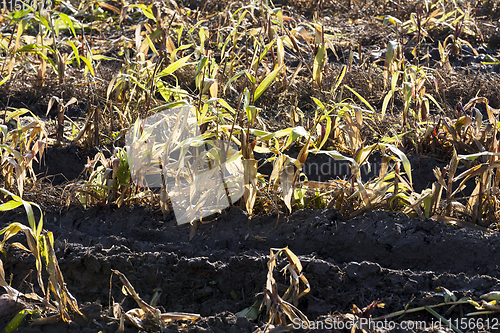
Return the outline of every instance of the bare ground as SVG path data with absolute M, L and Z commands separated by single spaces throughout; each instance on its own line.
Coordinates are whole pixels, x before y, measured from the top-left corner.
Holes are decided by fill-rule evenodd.
M 122 301 L 121 284 L 115 276 L 110 294 L 111 269 L 123 272 L 144 300 L 149 301 L 157 288 L 163 290 L 158 304 L 167 311 L 198 312 L 203 318 L 193 324 L 175 324 L 169 329 L 185 329 L 189 331 L 238 332 L 252 332 L 260 324 L 233 315 L 261 298 L 266 279 L 269 249 L 288 246 L 300 259 L 313 290 L 299 303 L 299 308 L 313 321 L 351 312 L 352 304 L 363 307 L 376 300 L 385 303 L 385 308 L 375 310 L 374 317 L 403 309 L 439 303 L 439 297 L 432 295 L 437 287 L 447 288 L 459 298 L 465 296 L 479 299 L 481 295 L 500 288 L 500 272 L 496 259 L 500 254 L 499 235 L 446 225 L 430 220 L 411 219 L 402 214 L 378 211 L 370 212 L 350 221 L 344 221 L 335 210 L 301 210 L 288 217 L 274 215 L 249 217 L 237 208 L 232 208 L 199 227 L 197 235 L 189 242 L 189 227 L 175 225 L 173 214 L 164 219 L 162 214 L 142 207 L 131 208 L 73 209 L 66 212 L 50 211 L 45 214 L 45 228 L 53 231 L 56 239 L 56 250 L 60 266 L 70 291 L 78 300 L 92 321 L 45 327 L 23 328 L 23 331 L 75 332 L 104 330 L 111 332 L 116 330 L 116 324 L 110 325 L 107 316 L 110 295 L 116 301 Z M 35 282 L 33 257 L 22 252 L 9 252 L 5 266 L 6 276 L 13 275 L 12 285 L 27 292 Z M 432 316 L 424 314 L 405 316 L 399 320 L 432 320 Z M 23 219 L 23 213 L 1 216 L 4 223 Z M 450 312 L 446 317 L 459 318 L 461 311 L 472 312 L 472 305 Z M 125 309 L 135 307 L 132 299 L 127 299 L 123 305 Z

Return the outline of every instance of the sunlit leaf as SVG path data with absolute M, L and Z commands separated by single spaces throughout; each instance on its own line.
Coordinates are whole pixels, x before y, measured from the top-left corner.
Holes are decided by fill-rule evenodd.
M 322 71 L 326 57 L 326 47 L 324 43 L 321 43 L 318 48 L 318 50 L 314 60 L 313 69 L 313 78 L 319 87 L 321 85 L 322 77 Z
M 284 65 L 278 67 L 269 74 L 259 85 L 255 91 L 254 96 L 254 101 L 256 101 L 262 94 L 271 84 L 276 78 L 279 73 L 284 66 Z
M 367 102 L 365 98 L 364 98 L 351 88 L 349 86 L 345 85 L 344 86 L 348 89 L 355 95 L 371 110 L 375 113 L 375 109 L 371 106 L 371 104 Z
M 381 119 L 384 119 L 387 108 L 388 105 L 393 94 L 393 92 L 391 89 L 386 95 L 383 102 L 381 113 Z

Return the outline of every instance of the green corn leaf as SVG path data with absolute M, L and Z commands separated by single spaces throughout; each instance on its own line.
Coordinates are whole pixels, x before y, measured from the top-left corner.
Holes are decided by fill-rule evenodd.
M 73 35 L 76 39 L 77 37 L 73 23 L 70 17 L 67 15 L 61 12 L 59 12 L 59 16 L 68 29 L 70 29 L 73 34 Z
M 218 100 L 219 104 L 220 104 L 229 111 L 234 114 L 236 113 L 234 109 L 224 100 L 222 99 L 220 99 Z
M 243 317 L 247 318 L 251 320 L 256 320 L 259 316 L 261 311 L 260 309 L 261 301 L 257 300 L 256 300 L 253 305 L 241 311 L 236 313 L 237 318 L 238 317 Z
M 311 98 L 316 105 L 324 111 L 325 110 L 325 106 L 324 105 L 320 100 L 316 98 L 311 96 Z
M 86 70 L 90 70 L 90 73 L 93 75 L 91 76 L 95 76 L 94 69 L 90 60 L 85 57 L 80 57 L 80 58 L 86 65 Z
M 381 119 L 384 119 L 385 115 L 388 105 L 389 102 L 393 94 L 393 92 L 394 91 L 390 90 L 385 97 L 383 103 L 381 113 Z
M 480 296 L 481 299 L 484 299 L 488 301 L 493 300 L 500 300 L 500 292 L 498 291 L 493 291 L 486 294 L 482 294 L 484 295 Z
M 334 94 L 340 85 L 342 83 L 345 76 L 347 70 L 347 66 L 345 65 L 344 64 L 342 70 L 337 79 L 335 85 L 332 90 L 332 95 Z
M 288 128 L 286 129 L 277 131 L 276 133 L 275 131 L 274 137 L 278 138 L 288 135 L 292 132 L 293 128 Z
M 388 16 L 383 17 L 383 25 L 388 25 L 386 24 L 390 23 L 397 26 L 402 24 L 402 22 L 398 19 L 390 15 L 386 15 Z
M 259 57 L 260 58 L 255 58 L 254 62 L 252 63 L 251 68 L 254 68 L 255 65 L 261 63 L 263 59 L 267 54 L 271 48 L 274 44 L 276 40 L 277 39 L 273 39 L 272 41 L 265 46 L 263 51 Z
M 13 200 L 11 200 L 7 202 L 0 205 L 0 211 L 9 211 L 14 209 L 22 205 L 22 202 L 17 201 Z
M 81 61 L 80 63 L 80 58 L 78 48 L 74 43 L 73 41 L 66 41 L 66 44 L 70 45 L 72 49 L 76 60 L 79 67 L 80 67 Z
M 150 38 L 150 35 L 146 35 L 146 39 L 148 43 L 149 47 L 150 47 L 154 54 L 158 56 L 159 54 L 157 50 L 152 41 L 152 34 Z
M 245 110 L 246 112 L 248 121 L 252 124 L 254 123 L 256 116 L 258 112 L 257 108 L 254 106 L 250 105 L 248 106 L 247 106 Z
M 23 321 L 26 316 L 34 314 L 38 310 L 32 310 L 24 309 L 19 312 L 9 323 L 4 329 L 4 333 L 12 333 L 17 330 Z
M 353 89 L 346 85 L 343 85 L 348 89 L 355 95 L 371 110 L 375 113 L 375 109 L 360 95 L 355 91 Z
M 178 48 L 173 51 L 170 57 L 172 63 L 175 62 L 176 54 L 180 51 L 187 49 L 188 49 L 194 45 L 192 44 L 185 44 L 178 47 Z
M 322 141 L 319 146 L 318 149 L 320 149 L 323 147 L 327 140 L 330 134 L 332 126 L 332 121 L 331 117 L 326 117 L 326 119 L 327 123 L 324 137 L 323 137 Z
M 140 8 L 146 17 L 155 21 L 156 23 L 156 18 L 153 14 L 151 7 L 152 5 L 148 7 L 144 4 L 134 4 L 129 6 L 131 7 L 129 8 L 133 8 L 135 7 Z
M 301 126 L 296 126 L 298 127 L 293 128 L 291 132 L 283 149 L 284 150 L 291 144 L 301 137 L 306 137 L 306 139 L 309 135 L 309 133 L 305 128 Z
M 223 90 L 224 88 L 224 92 L 225 90 L 230 83 L 231 83 L 246 73 L 246 70 L 243 70 L 237 73 L 227 81 L 228 82 L 224 85 Z
M 337 151 L 327 151 L 321 150 L 313 153 L 318 154 L 320 153 L 325 154 L 334 159 L 337 160 L 349 162 L 352 166 L 354 174 L 355 174 L 357 179 L 360 177 L 359 169 L 359 165 L 358 164 L 353 158 L 345 156 L 339 152 Z
M 275 134 L 275 133 L 265 131 L 256 129 L 250 129 L 250 133 L 255 136 L 260 137 L 260 140 L 269 140 L 273 138 Z
M 251 82 L 252 84 L 256 84 L 256 78 L 247 70 L 244 71 L 244 72 L 247 77 Z
M 192 34 L 197 27 L 208 21 L 209 20 L 204 19 L 206 20 L 201 20 L 197 21 L 197 23 L 187 32 L 190 34 Z
M 425 309 L 434 316 L 441 322 L 443 323 L 452 329 L 457 333 L 461 333 L 463 332 L 445 318 L 436 312 L 435 310 L 428 306 L 425 306 Z
M 188 55 L 176 61 L 168 66 L 163 70 L 159 73 L 157 74 L 157 78 L 170 75 L 178 69 L 184 66 L 186 62 L 190 59 L 191 55 Z
M 464 155 L 458 155 L 458 159 L 460 160 L 464 159 L 466 160 L 473 161 L 479 157 L 484 156 L 500 156 L 500 153 L 495 153 L 487 151 L 483 152 L 477 153 L 474 154 Z
M 403 165 L 405 172 L 408 176 L 410 183 L 411 184 L 412 184 L 411 165 L 406 155 L 394 145 L 386 144 L 379 144 L 387 148 L 393 152 L 401 161 Z
M 201 89 L 201 74 L 203 70 L 204 70 L 208 63 L 209 59 L 207 56 L 202 55 L 199 62 L 198 63 L 197 69 L 195 75 L 196 88 Z
M 92 55 L 92 59 L 97 61 L 100 60 L 117 60 L 116 58 L 108 57 L 101 54 L 95 54 L 97 55 Z
M 396 89 L 396 85 L 399 78 L 400 72 L 401 71 L 397 71 L 392 75 L 391 84 L 391 90 L 394 94 L 394 92 Z
M 44 48 L 50 50 L 50 47 L 45 45 L 42 46 L 42 45 L 34 43 L 30 44 L 28 44 L 16 50 L 16 53 L 23 52 L 29 52 L 38 54 L 43 55 L 46 60 L 47 56 L 40 52 L 38 49 Z
M 319 86 L 321 85 L 322 77 L 322 71 L 326 56 L 326 47 L 324 43 L 321 43 L 318 49 L 318 51 L 314 60 L 313 69 L 313 78 L 318 85 Z
M 259 85 L 255 91 L 254 96 L 254 101 L 256 101 L 262 94 L 271 84 L 276 78 L 279 73 L 284 66 L 285 65 L 282 65 L 277 68 L 270 73 Z
M 6 122 L 7 122 L 11 119 L 12 119 L 19 116 L 23 115 L 27 113 L 31 113 L 31 111 L 25 108 L 20 108 L 12 112 L 11 113 L 8 117 L 7 115 Z
M 390 41 L 387 48 L 386 55 L 386 65 L 387 65 L 392 62 L 394 58 L 394 54 L 395 50 L 399 47 L 399 43 L 396 41 Z

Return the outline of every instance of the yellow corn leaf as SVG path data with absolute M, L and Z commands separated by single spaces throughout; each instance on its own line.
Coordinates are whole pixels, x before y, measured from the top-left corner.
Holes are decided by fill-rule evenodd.
M 98 2 L 98 5 L 102 8 L 104 8 L 112 11 L 118 15 L 122 14 L 121 13 L 121 11 L 117 8 L 114 6 L 105 2 Z
M 294 166 L 290 164 L 283 169 L 280 176 L 280 182 L 283 193 L 283 199 L 286 205 L 290 212 L 291 214 L 292 210 L 291 202 L 293 195 L 294 191 L 293 187 L 294 167 Z
M 493 291 L 486 294 L 483 294 L 480 298 L 488 301 L 495 300 L 500 300 L 500 292 L 498 291 Z
M 313 69 L 313 78 L 319 87 L 320 85 L 321 87 L 322 77 L 322 72 L 326 57 L 326 47 L 324 43 L 321 43 L 318 48 L 318 51 L 314 60 Z
M 284 58 L 285 54 L 283 41 L 283 37 L 281 37 L 277 39 L 277 53 L 278 65 L 281 66 L 279 67 L 284 66 Z
M 283 251 L 286 255 L 289 261 L 296 267 L 299 274 L 302 272 L 302 266 L 300 261 L 296 255 L 287 247 L 283 248 Z
M 255 91 L 254 96 L 254 103 L 262 94 L 271 84 L 276 78 L 279 73 L 284 66 L 284 65 L 278 67 L 269 74 L 259 85 Z
M 0 86 L 1 86 L 7 82 L 10 77 L 10 72 L 8 75 L 3 78 L 0 82 Z
M 381 116 L 381 120 L 384 119 L 388 104 L 391 98 L 392 98 L 393 92 L 394 91 L 390 90 L 385 97 L 382 105 Z
M 161 318 L 166 322 L 168 322 L 178 320 L 190 320 L 193 322 L 200 318 L 199 314 L 188 313 L 180 312 L 166 312 L 168 313 L 163 313 L 161 314 Z

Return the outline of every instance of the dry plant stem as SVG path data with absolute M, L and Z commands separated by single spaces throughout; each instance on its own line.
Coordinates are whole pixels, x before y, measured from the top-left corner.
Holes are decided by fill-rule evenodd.
M 296 171 L 293 178 L 292 182 L 292 186 L 294 186 L 297 180 L 301 170 L 306 160 L 302 161 L 302 157 L 304 154 L 308 154 L 307 150 L 309 146 L 311 138 L 311 133 L 313 133 L 318 125 L 320 120 L 324 114 L 326 110 L 325 108 L 315 120 L 314 124 L 311 128 L 310 134 L 307 139 L 306 143 L 303 149 L 299 152 L 299 157 L 298 155 L 297 159 L 300 160 L 301 165 L 301 168 Z
M 453 180 L 453 175 L 450 175 L 449 170 L 447 170 L 448 176 L 447 193 L 446 208 L 445 215 L 450 217 L 452 209 L 451 201 L 453 190 L 452 192 Z
M 142 300 L 136 292 L 135 290 L 128 280 L 125 275 L 117 270 L 112 270 L 113 273 L 117 275 L 126 288 L 140 307 L 145 313 L 155 313 L 156 309 L 151 306 Z
M 314 77 L 313 73 L 310 67 L 305 60 L 300 49 L 297 44 L 294 37 L 292 37 L 288 29 L 286 28 L 285 27 L 285 32 L 292 42 L 293 45 L 298 54 L 301 59 L 302 63 L 305 65 L 309 72 L 312 78 L 313 77 Z M 320 89 L 322 88 L 318 86 L 319 90 Z
M 6 111 L 8 107 L 10 100 L 10 94 L 9 94 L 7 103 L 5 106 L 5 111 L 3 117 L 3 124 L 6 125 Z M 16 29 L 12 29 L 12 31 L 7 48 L 9 51 L 11 48 L 11 44 L 13 39 L 14 33 L 15 30 L 16 32 Z M 6 84 L 7 87 L 10 87 L 12 80 L 12 76 L 11 76 Z M 7 62 L 6 59 L 3 63 L 1 73 L 5 72 L 4 71 L 5 66 Z M 12 53 L 11 58 L 9 61 L 12 61 L 12 58 L 15 56 Z M 0 143 L 1 144 L 3 144 L 3 138 L 2 136 Z
M 61 143 L 63 138 L 64 124 L 64 120 L 65 114 L 64 116 L 65 109 L 61 103 L 58 104 L 58 108 L 57 121 L 58 125 L 56 137 L 57 142 L 56 144 L 58 147 Z
M 10 50 L 11 49 L 11 45 L 14 38 L 13 39 L 14 33 L 16 30 L 17 29 L 13 28 L 11 34 L 8 45 L 7 46 L 7 50 Z M 7 62 L 6 59 L 3 63 L 1 73 L 3 73 L 5 68 L 5 66 Z
M 483 183 L 484 182 L 480 181 L 479 186 L 479 190 L 477 208 L 477 217 L 476 224 L 481 224 L 482 218 L 482 210 L 483 192 Z
M 245 34 L 245 68 L 248 68 L 248 36 L 249 35 Z
M 233 135 L 234 129 L 236 122 L 239 117 L 241 108 L 241 103 L 243 98 L 243 94 L 240 94 L 240 98 L 238 104 L 234 119 L 233 120 L 231 128 L 229 135 L 228 141 L 230 142 Z M 226 157 L 227 156 L 229 148 L 229 142 L 226 150 L 225 153 Z
M 153 89 L 155 85 L 154 83 L 155 79 L 156 72 L 157 72 L 163 60 L 161 57 L 159 57 L 160 59 L 156 64 L 154 69 L 150 80 L 151 84 L 150 86 L 150 90 L 149 95 L 146 91 L 146 101 L 147 99 L 146 106 L 145 114 L 143 118 L 144 119 L 146 119 L 148 115 L 150 108 L 150 104 L 153 93 Z M 161 53 L 166 53 L 162 50 L 163 52 Z
M 114 115 L 113 108 L 113 101 L 109 101 L 111 102 L 106 106 L 108 106 L 108 110 L 110 117 L 110 121 L 109 132 L 108 134 L 111 138 L 113 131 L 113 113 Z
M 196 118 L 198 123 L 199 123 L 199 119 L 198 116 L 201 111 L 201 105 L 203 92 L 204 88 L 204 84 L 206 67 L 202 69 L 201 76 L 199 91 L 198 102 L 198 106 L 196 112 Z M 207 62 L 208 63 L 210 63 L 210 55 Z
M 100 141 L 99 138 L 99 110 L 98 106 L 95 106 L 94 117 L 94 131 L 95 137 L 94 135 L 95 143 L 94 141 L 95 146 L 98 146 Z M 92 95 L 92 104 L 94 104 L 94 95 Z
M 77 143 L 82 137 L 85 133 L 85 132 L 89 130 L 91 126 L 91 119 L 95 118 L 94 117 L 94 113 L 96 112 L 96 108 L 94 108 L 92 112 L 87 118 L 84 126 L 77 136 L 73 141 L 73 143 Z M 87 112 L 91 111 L 90 110 L 90 104 L 88 104 Z

